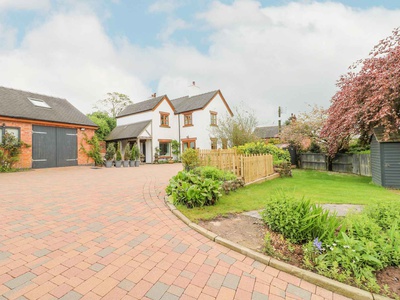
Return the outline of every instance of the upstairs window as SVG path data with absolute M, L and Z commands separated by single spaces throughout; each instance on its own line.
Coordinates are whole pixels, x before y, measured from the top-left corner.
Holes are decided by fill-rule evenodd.
M 164 112 L 160 112 L 160 126 L 163 127 L 169 127 L 169 115 L 171 114 Z
M 217 112 L 215 112 L 211 111 L 210 114 L 210 125 L 213 126 L 218 126 L 217 121 Z
M 33 98 L 29 98 L 28 96 L 28 100 L 34 105 L 38 107 L 47 108 L 51 108 L 44 100 Z
M 184 117 L 184 126 L 193 126 L 192 119 L 192 113 L 188 114 L 185 114 Z

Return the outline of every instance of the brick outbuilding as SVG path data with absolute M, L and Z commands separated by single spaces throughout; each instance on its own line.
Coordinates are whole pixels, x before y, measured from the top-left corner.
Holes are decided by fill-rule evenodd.
M 85 141 L 85 136 L 92 138 L 98 126 L 65 99 L 28 92 L 4 87 L 0 87 L 0 143 L 3 136 L 6 132 L 14 134 L 17 138 L 31 147 L 23 147 L 19 160 L 15 165 L 16 168 L 41 168 L 71 166 L 93 164 L 92 160 L 86 156 L 84 152 L 80 150 L 82 146 L 87 149 L 90 148 Z

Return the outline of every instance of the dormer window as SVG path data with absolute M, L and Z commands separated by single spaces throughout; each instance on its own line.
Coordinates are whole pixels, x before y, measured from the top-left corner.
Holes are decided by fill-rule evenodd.
M 28 96 L 28 100 L 34 105 L 38 107 L 47 108 L 51 108 L 44 100 L 33 98 L 29 98 Z

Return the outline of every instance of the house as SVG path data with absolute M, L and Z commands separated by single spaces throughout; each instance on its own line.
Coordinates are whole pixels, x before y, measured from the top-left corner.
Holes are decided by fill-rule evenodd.
M 373 129 L 373 134 L 371 140 L 371 163 L 372 179 L 374 183 L 385 187 L 396 188 L 400 188 L 400 131 L 396 133 L 391 134 L 388 139 L 384 139 L 384 132 L 383 127 L 378 127 Z
M 220 90 L 191 96 L 186 96 L 170 100 L 167 95 L 157 96 L 150 99 L 127 106 L 117 117 L 117 126 L 105 140 L 109 142 L 119 142 L 123 151 L 127 143 L 133 144 L 137 143 L 147 163 L 152 163 L 155 152 L 155 147 L 159 149 L 160 158 L 173 158 L 171 144 L 173 140 L 179 141 L 182 152 L 187 148 L 214 149 L 227 147 L 227 140 L 218 140 L 212 136 L 212 130 L 213 126 L 218 126 L 218 118 L 227 114 L 234 116 Z
M 279 131 L 279 126 L 265 126 L 263 127 L 256 127 L 254 131 L 254 135 L 255 135 L 261 139 L 268 140 L 271 138 L 279 138 L 279 134 L 280 130 Z
M 17 138 L 31 147 L 23 147 L 20 159 L 14 167 L 21 168 L 42 168 L 71 166 L 91 164 L 93 161 L 88 158 L 83 152 L 79 150 L 82 144 L 86 149 L 88 146 L 83 139 L 86 135 L 89 139 L 93 136 L 97 126 L 88 118 L 65 99 L 19 90 L 4 87 L 0 87 L 0 143 L 5 133 L 9 133 L 14 134 Z

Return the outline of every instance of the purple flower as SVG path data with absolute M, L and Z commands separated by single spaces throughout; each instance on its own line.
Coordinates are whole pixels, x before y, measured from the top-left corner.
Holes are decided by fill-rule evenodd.
M 318 240 L 318 236 L 313 242 L 313 246 L 318 250 L 321 252 L 322 250 L 322 242 Z

